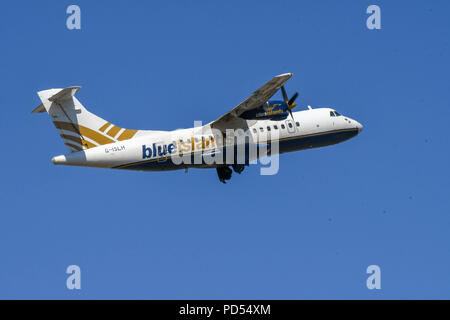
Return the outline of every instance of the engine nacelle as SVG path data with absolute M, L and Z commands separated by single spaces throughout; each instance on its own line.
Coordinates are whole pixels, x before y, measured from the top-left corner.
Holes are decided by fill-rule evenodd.
M 287 103 L 283 101 L 268 101 L 262 106 L 255 109 L 249 110 L 241 114 L 240 117 L 247 120 L 261 120 L 265 119 L 274 120 L 282 120 L 286 118 L 289 114 Z

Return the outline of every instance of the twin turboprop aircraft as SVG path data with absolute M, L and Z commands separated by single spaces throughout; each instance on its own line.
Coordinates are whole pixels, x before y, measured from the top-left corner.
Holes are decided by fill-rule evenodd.
M 70 153 L 51 158 L 54 164 L 149 171 L 159 171 L 195 168 L 215 168 L 220 181 L 224 183 L 231 178 L 232 170 L 240 174 L 246 166 L 265 156 L 336 144 L 356 136 L 364 128 L 357 121 L 342 115 L 332 108 L 318 108 L 292 112 L 298 92 L 289 99 L 283 86 L 293 73 L 288 73 L 276 76 L 252 94 L 249 98 L 221 117 L 205 125 L 170 131 L 136 130 L 121 128 L 89 112 L 74 95 L 81 87 L 71 87 L 63 89 L 51 89 L 37 92 L 42 102 L 32 113 L 47 112 L 51 118 Z M 284 100 L 276 101 L 268 100 L 280 89 Z

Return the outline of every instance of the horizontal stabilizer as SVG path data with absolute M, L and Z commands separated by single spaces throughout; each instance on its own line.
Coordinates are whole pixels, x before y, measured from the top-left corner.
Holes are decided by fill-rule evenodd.
M 62 101 L 71 99 L 75 94 L 81 87 L 79 86 L 75 86 L 71 87 L 65 88 L 60 91 L 54 95 L 49 98 L 48 99 L 48 100 L 53 102 L 56 101 Z
M 58 102 L 58 101 L 62 102 L 68 100 L 70 100 L 81 87 L 79 86 L 73 86 L 71 87 L 65 88 L 60 90 L 60 91 L 53 95 L 48 98 L 49 101 L 54 102 Z M 41 104 L 36 108 L 30 113 L 42 113 L 46 111 L 44 104 Z
M 42 113 L 46 111 L 44 106 L 45 105 L 41 104 L 39 106 L 34 109 L 31 113 Z

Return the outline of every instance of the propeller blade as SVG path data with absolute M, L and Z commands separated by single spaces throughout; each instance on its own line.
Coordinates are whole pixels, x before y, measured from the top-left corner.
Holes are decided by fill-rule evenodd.
M 289 107 L 288 109 L 289 113 L 293 121 L 295 121 L 293 117 L 292 111 Z
M 285 90 L 284 86 L 281 86 L 281 89 L 284 101 L 287 103 L 288 103 L 288 99 L 289 100 Z
M 290 105 L 292 105 L 297 98 L 299 94 L 297 93 L 299 92 L 295 92 L 293 96 L 291 98 L 288 103 Z
M 296 103 L 294 102 L 297 98 L 299 94 L 296 91 L 294 94 L 289 101 L 285 88 L 283 87 L 285 86 L 281 86 L 281 89 L 284 101 L 286 102 L 287 108 L 288 111 L 292 119 L 293 120 L 294 120 L 293 115 L 291 110 L 296 106 Z

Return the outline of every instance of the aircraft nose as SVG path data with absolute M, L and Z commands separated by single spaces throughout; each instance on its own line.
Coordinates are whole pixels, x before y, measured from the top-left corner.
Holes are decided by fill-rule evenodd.
M 359 133 L 363 130 L 363 125 L 360 123 L 356 121 L 354 122 L 356 122 L 356 126 L 358 130 L 358 134 Z

